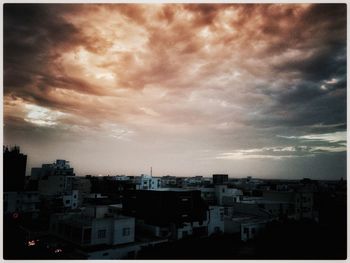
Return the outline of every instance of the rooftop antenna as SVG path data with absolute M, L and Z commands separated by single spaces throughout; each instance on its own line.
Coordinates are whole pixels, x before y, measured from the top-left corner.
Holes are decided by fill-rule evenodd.
M 152 165 L 150 168 L 150 174 L 152 177 Z

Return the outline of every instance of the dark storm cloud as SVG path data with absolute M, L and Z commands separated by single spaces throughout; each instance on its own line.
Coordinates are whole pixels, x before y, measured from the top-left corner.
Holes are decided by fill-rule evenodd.
M 346 43 L 344 42 L 315 51 L 310 57 L 302 58 L 296 61 L 292 60 L 284 64 L 276 66 L 277 71 L 294 72 L 298 73 L 298 76 L 305 80 L 314 81 L 319 81 L 326 80 L 330 78 L 339 77 L 343 77 L 346 73 Z
M 217 164 L 215 156 L 244 158 L 246 170 L 256 165 L 255 170 L 265 167 L 276 173 L 272 164 L 261 165 L 256 159 L 287 160 L 299 158 L 297 146 L 314 147 L 312 157 L 307 153 L 304 158 L 314 158 L 337 151 L 344 151 L 344 146 L 330 145 L 323 139 L 303 145 L 302 136 L 318 134 L 344 135 L 346 124 L 346 6 L 342 4 L 160 4 L 149 5 L 131 4 L 100 5 L 59 4 L 4 4 L 4 112 L 6 140 L 23 142 L 30 148 L 36 148 L 25 137 L 43 144 L 61 140 L 63 145 L 45 146 L 51 154 L 55 153 L 54 147 L 70 148 L 69 143 L 76 140 L 77 151 L 94 152 L 95 141 L 100 140 L 102 145 L 114 145 L 122 152 L 137 149 L 141 162 L 159 153 L 157 162 L 181 159 L 185 150 L 188 154 L 188 162 L 177 166 L 190 171 L 198 154 L 205 149 L 211 154 L 212 162 L 196 164 L 200 167 L 242 166 L 228 158 Z M 134 166 L 121 154 L 122 165 Z M 105 155 L 113 156 L 114 150 L 101 148 L 101 152 L 110 151 Z M 84 148 L 78 143 L 89 137 Z M 120 148 L 121 141 L 131 139 L 127 144 Z M 166 157 L 163 153 L 174 153 Z
M 81 45 L 85 45 L 90 49 L 94 49 L 92 38 L 85 38 L 75 26 L 63 19 L 62 15 L 66 13 L 72 13 L 78 7 L 73 5 L 51 5 L 29 4 L 4 4 L 4 89 L 5 95 L 9 93 L 14 93 L 23 98 L 30 98 L 33 94 L 33 99 L 38 102 L 40 93 L 40 99 L 44 103 L 49 94 L 48 91 L 53 87 L 57 87 L 65 89 L 76 89 L 80 92 L 102 95 L 101 89 L 95 87 L 82 79 L 78 79 L 67 76 L 56 60 L 61 56 L 62 52 L 66 52 L 75 47 Z M 36 87 L 40 92 L 35 92 Z

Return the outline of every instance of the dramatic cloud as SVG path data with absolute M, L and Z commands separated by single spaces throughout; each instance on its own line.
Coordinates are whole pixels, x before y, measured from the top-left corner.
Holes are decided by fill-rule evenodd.
M 233 176 L 241 176 L 339 178 L 346 173 L 346 4 L 86 4 L 4 4 L 4 139 L 6 144 L 19 144 L 29 155 L 30 166 L 57 158 L 68 158 L 79 174 L 90 173 L 142 173 L 152 165 L 156 174 L 193 175 L 199 173 L 207 176 L 214 172 L 226 172 Z M 332 175 L 327 172 L 332 165 L 338 167 Z M 297 166 L 295 173 L 290 172 Z

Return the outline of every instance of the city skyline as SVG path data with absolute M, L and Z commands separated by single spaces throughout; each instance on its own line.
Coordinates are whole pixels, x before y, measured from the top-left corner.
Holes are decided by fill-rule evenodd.
M 147 173 L 152 165 L 155 176 L 171 175 L 178 176 L 208 175 L 225 172 L 231 176 L 255 176 L 260 178 L 297 179 L 308 177 L 312 179 L 346 179 L 346 4 L 101 4 L 4 4 L 4 144 L 20 145 L 22 152 L 28 156 L 28 169 L 59 159 L 69 160 L 77 175 L 94 174 L 134 174 Z

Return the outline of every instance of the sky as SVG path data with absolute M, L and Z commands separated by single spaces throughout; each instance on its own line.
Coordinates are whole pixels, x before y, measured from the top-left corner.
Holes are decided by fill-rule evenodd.
M 177 176 L 210 176 L 214 173 L 227 173 L 231 177 L 251 176 L 261 178 L 298 179 L 305 177 L 315 179 L 339 179 L 346 176 L 346 4 L 87 4 L 4 4 L 4 106 L 4 145 L 20 145 L 22 152 L 28 155 L 27 171 L 44 163 L 51 163 L 58 159 L 69 160 L 77 175 L 95 174 L 110 175 L 122 174 L 133 175 L 148 173 L 152 165 L 154 176 L 172 175 Z

